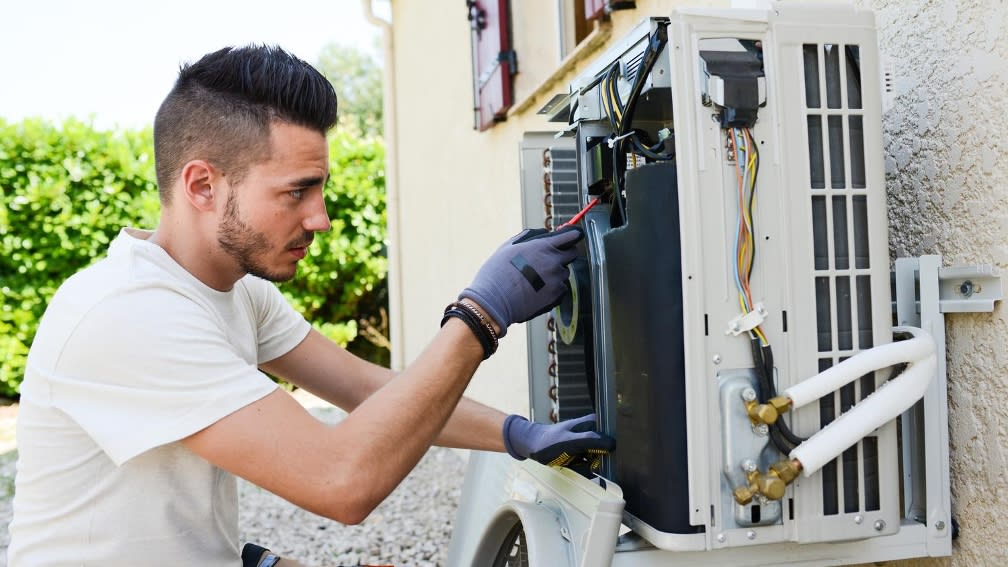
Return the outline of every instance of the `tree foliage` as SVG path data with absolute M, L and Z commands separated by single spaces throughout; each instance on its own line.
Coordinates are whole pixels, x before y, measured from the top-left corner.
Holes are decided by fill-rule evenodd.
M 382 130 L 383 108 L 382 68 L 379 62 L 371 55 L 355 48 L 332 43 L 324 47 L 316 66 L 335 88 L 339 103 L 339 124 L 341 128 L 370 137 L 381 135 Z
M 24 373 L 25 359 L 39 321 L 52 295 L 67 277 L 105 255 L 107 246 L 123 226 L 156 227 L 159 208 L 155 179 L 151 130 L 110 132 L 97 130 L 82 122 L 69 120 L 57 126 L 37 119 L 10 124 L 0 119 L 0 297 L 0 395 L 15 397 Z M 326 190 L 333 230 L 316 238 L 295 279 L 280 286 L 293 305 L 327 335 L 374 362 L 387 363 L 389 357 L 380 340 L 362 340 L 361 330 L 379 327 L 384 315 L 386 263 L 385 248 L 384 152 L 380 143 L 338 132 L 330 140 L 331 180 Z

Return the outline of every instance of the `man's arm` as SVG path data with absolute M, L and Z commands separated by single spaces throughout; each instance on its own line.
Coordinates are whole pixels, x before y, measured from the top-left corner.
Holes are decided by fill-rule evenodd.
M 302 388 L 351 413 L 365 400 L 395 377 L 395 373 L 388 369 L 371 363 L 355 356 L 313 329 L 300 344 L 288 353 L 261 366 L 266 371 Z M 463 397 L 435 441 L 440 446 L 482 450 L 503 451 L 502 428 L 506 415 L 497 410 Z
M 184 445 L 213 464 L 240 476 L 310 511 L 348 524 L 359 523 L 395 488 L 421 458 L 445 424 L 482 357 L 481 345 L 467 326 L 459 321 L 449 320 L 430 345 L 413 364 L 364 401 L 337 426 L 327 426 L 310 415 L 285 392 L 279 390 L 241 409 L 181 441 Z
M 339 370 L 341 376 L 363 376 L 331 388 L 332 401 L 356 407 L 344 420 L 328 427 L 312 417 L 284 391 L 276 391 L 182 440 L 187 447 L 211 463 L 240 476 L 311 511 L 349 524 L 362 521 L 395 487 L 415 465 L 443 429 L 480 361 L 493 350 L 479 323 L 451 315 L 428 348 L 407 369 L 381 385 L 382 374 L 362 361 L 341 354 L 347 367 Z M 484 264 L 473 281 L 461 294 L 493 319 L 495 328 L 503 335 L 510 324 L 526 321 L 556 304 L 567 290 L 567 265 L 576 255 L 575 245 L 582 235 L 577 229 L 550 233 L 541 230 L 525 231 L 503 244 Z M 312 363 L 311 356 L 318 353 L 318 337 L 283 361 L 266 366 L 283 375 Z M 519 427 L 528 446 L 517 454 L 520 459 L 537 450 L 541 437 L 532 429 Z M 454 429 L 464 427 L 471 418 L 489 428 L 493 420 L 474 415 L 465 416 Z M 452 433 L 450 442 L 488 434 L 477 429 L 472 433 Z M 317 371 L 301 378 L 305 383 L 320 384 L 323 376 Z

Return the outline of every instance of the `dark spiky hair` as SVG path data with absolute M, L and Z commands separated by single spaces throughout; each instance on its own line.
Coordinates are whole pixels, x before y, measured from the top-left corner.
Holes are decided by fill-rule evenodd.
M 270 122 L 279 121 L 309 128 L 324 135 L 336 123 L 337 101 L 333 86 L 311 65 L 275 46 L 247 46 L 238 48 L 228 47 L 206 55 L 195 63 L 183 65 L 175 85 L 158 110 L 154 125 L 155 159 L 159 192 L 162 203 L 170 203 L 170 190 L 185 163 L 194 159 L 205 159 L 229 176 L 231 183 L 239 183 L 252 163 L 268 158 Z

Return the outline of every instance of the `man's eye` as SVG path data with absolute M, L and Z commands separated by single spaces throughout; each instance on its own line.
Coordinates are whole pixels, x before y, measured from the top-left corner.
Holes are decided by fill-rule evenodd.
M 289 192 L 289 194 L 292 198 L 296 200 L 300 200 L 303 196 L 303 190 L 299 189 L 300 190 L 294 190 Z

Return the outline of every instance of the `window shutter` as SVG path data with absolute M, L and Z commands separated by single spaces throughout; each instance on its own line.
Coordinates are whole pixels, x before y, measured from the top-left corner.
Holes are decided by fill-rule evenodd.
M 585 19 L 590 20 L 599 19 L 611 12 L 616 10 L 629 9 L 635 8 L 635 2 L 626 0 L 584 0 L 585 14 Z
M 584 0 L 585 14 L 585 19 L 590 20 L 601 18 L 604 14 L 605 4 L 605 0 Z
M 512 77 L 517 71 L 517 63 L 516 56 L 510 45 L 510 17 L 507 0 L 467 0 L 468 15 L 471 31 L 474 107 L 474 128 L 483 131 L 506 118 L 506 113 L 513 103 Z

